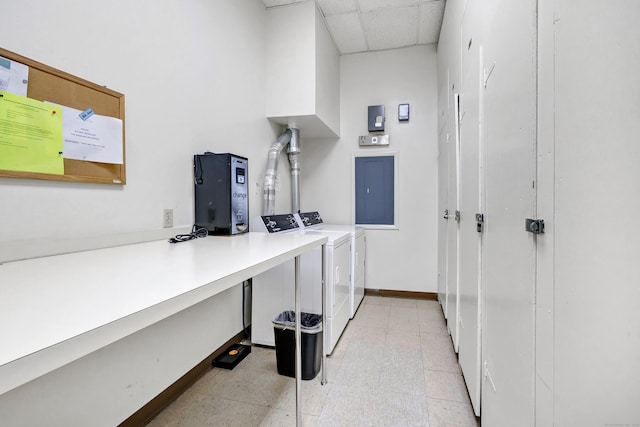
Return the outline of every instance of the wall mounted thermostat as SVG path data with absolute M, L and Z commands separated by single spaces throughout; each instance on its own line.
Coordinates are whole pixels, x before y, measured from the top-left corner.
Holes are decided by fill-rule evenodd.
M 409 104 L 399 104 L 398 107 L 398 120 L 401 121 L 409 121 Z
M 384 131 L 384 105 L 376 105 L 372 106 L 368 106 L 368 131 L 373 132 Z

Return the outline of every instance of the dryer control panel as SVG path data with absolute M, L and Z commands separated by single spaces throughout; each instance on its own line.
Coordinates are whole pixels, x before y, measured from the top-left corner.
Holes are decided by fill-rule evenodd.
M 318 211 L 308 212 L 295 214 L 300 226 L 304 228 L 314 225 L 320 224 L 324 223 Z
M 265 231 L 269 233 L 276 233 L 300 229 L 300 228 L 293 214 L 276 214 L 272 215 L 266 215 L 259 217 L 259 221 L 255 221 L 259 224 L 256 224 L 255 231 Z

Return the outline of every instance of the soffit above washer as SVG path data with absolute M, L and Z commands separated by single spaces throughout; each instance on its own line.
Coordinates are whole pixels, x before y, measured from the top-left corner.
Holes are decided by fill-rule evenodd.
M 430 44 L 438 42 L 445 6 L 446 0 L 315 0 L 318 8 L 323 16 L 329 31 L 341 54 L 391 49 L 422 44 Z M 302 2 L 308 0 L 263 0 L 266 7 L 275 7 Z

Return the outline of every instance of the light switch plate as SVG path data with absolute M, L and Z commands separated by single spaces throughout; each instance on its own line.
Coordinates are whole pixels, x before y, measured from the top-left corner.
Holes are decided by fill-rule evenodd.
M 367 135 L 365 136 L 359 136 L 359 146 L 389 146 L 389 135 Z
M 409 115 L 410 117 L 409 110 L 410 112 L 409 105 L 409 104 L 399 104 L 398 107 L 398 120 L 401 121 L 409 121 Z

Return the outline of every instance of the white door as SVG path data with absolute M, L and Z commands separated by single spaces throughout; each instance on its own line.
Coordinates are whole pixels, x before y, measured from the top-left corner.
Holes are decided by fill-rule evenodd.
M 447 325 L 456 353 L 458 350 L 458 323 L 459 283 L 458 279 L 459 265 L 459 229 L 460 221 L 459 184 L 460 166 L 459 155 L 460 151 L 459 134 L 459 122 L 458 93 L 452 93 L 452 99 L 453 113 L 448 127 L 451 131 L 451 136 L 448 143 L 448 161 L 449 165 L 448 188 L 448 199 L 449 223 L 447 229 L 447 285 L 446 289 L 447 313 Z
M 476 214 L 482 214 L 481 199 L 482 178 L 481 173 L 480 122 L 480 89 L 482 82 L 479 58 L 480 28 L 478 14 L 479 2 L 469 2 L 462 19 L 461 50 L 460 136 L 460 203 L 461 217 L 460 224 L 459 315 L 458 319 L 459 353 L 459 361 L 475 413 L 480 416 L 481 353 L 480 355 L 480 300 L 481 288 L 480 277 L 481 241 L 483 222 L 476 219 Z
M 536 235 L 525 231 L 525 218 L 535 218 L 536 109 L 536 0 L 487 0 L 483 5 L 483 104 L 486 192 L 486 219 L 483 237 L 482 340 L 483 378 L 481 399 L 483 426 L 534 426 L 535 364 L 535 285 Z
M 545 269 L 553 273 L 553 282 L 544 283 L 546 293 L 553 298 L 543 309 L 554 313 L 543 340 L 554 346 L 542 356 L 552 355 L 551 363 L 537 360 L 538 378 L 552 379 L 553 400 L 549 411 L 554 425 L 640 425 L 640 254 L 640 143 L 640 78 L 640 25 L 640 2 L 636 0 L 599 1 L 555 0 L 553 13 L 545 22 L 553 21 L 553 97 L 548 100 L 555 111 L 552 124 L 554 142 L 552 163 L 553 191 L 551 203 L 554 209 L 548 229 L 553 232 L 554 240 L 540 239 L 539 260 L 553 250 L 554 258 Z
M 447 257 L 448 249 L 447 249 L 449 217 L 448 204 L 448 175 L 449 171 L 448 160 L 447 129 L 445 128 L 440 131 L 439 139 L 438 178 L 438 207 L 439 211 L 438 234 L 438 298 L 443 310 L 446 319 L 447 315 L 447 303 L 446 299 L 447 295 L 446 291 L 447 283 L 447 267 L 448 261 Z

